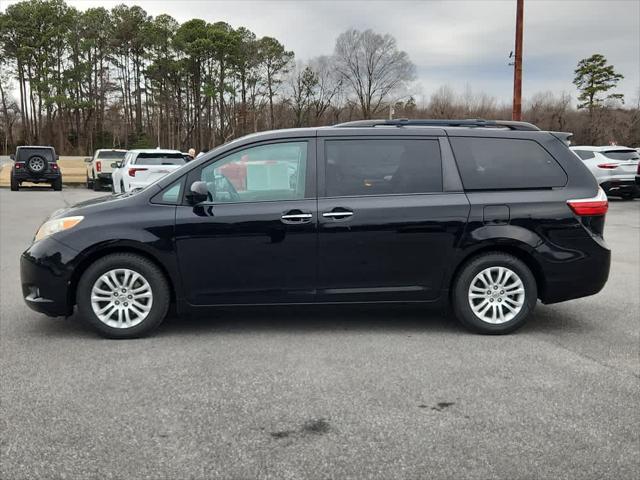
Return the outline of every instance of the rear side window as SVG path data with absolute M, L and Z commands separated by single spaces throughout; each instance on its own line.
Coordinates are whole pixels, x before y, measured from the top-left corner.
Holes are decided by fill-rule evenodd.
M 110 151 L 104 151 L 102 152 L 98 152 L 97 159 L 113 159 L 118 160 L 124 158 L 126 152 Z
M 181 153 L 140 153 L 136 158 L 134 164 L 143 165 L 182 165 L 186 163 L 184 158 Z
M 54 161 L 53 149 L 48 148 L 19 148 L 17 151 L 17 161 L 26 161 L 34 156 L 38 156 L 42 157 L 48 161 Z
M 631 150 L 617 150 L 603 151 L 602 154 L 606 157 L 610 159 L 623 161 L 626 160 L 636 160 L 640 159 L 640 156 L 637 151 L 629 149 Z
M 572 151 L 576 154 L 583 160 L 591 159 L 595 157 L 595 155 L 593 151 L 583 150 L 574 150 Z
M 326 140 L 325 145 L 325 174 L 326 196 L 353 196 L 442 192 L 442 168 L 439 144 L 437 140 L 393 139 L 357 139 L 355 140 Z
M 547 188 L 564 186 L 568 180 L 564 171 L 552 156 L 536 142 L 531 140 L 521 139 L 455 137 L 450 139 L 465 189 L 472 190 Z

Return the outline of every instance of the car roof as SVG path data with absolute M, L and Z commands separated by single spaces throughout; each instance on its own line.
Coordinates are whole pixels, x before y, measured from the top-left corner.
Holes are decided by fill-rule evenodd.
M 598 152 L 621 151 L 632 151 L 636 149 L 628 147 L 622 146 L 571 146 L 570 148 L 573 150 L 582 150 Z
M 17 149 L 33 148 L 34 149 L 54 149 L 54 147 L 50 146 L 40 146 L 30 145 L 28 146 L 18 146 Z
M 106 148 L 104 149 L 97 149 L 96 152 L 110 151 L 121 152 L 127 152 L 127 150 L 125 149 L 117 149 L 113 148 L 113 149 Z

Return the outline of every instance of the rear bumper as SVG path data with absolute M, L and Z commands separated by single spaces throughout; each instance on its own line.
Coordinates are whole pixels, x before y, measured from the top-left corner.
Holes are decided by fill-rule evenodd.
M 575 238 L 572 242 L 572 259 L 568 256 L 566 260 L 558 262 L 544 261 L 543 272 L 545 279 L 544 289 L 541 293 L 541 301 L 546 304 L 555 303 L 593 295 L 601 291 L 608 279 L 611 259 L 611 252 L 602 238 L 591 237 L 589 238 Z
M 97 174 L 97 179 L 102 183 L 108 184 L 112 183 L 112 174 L 109 172 L 103 172 Z
M 607 194 L 613 194 L 611 195 L 630 193 L 640 193 L 637 182 L 638 181 L 631 177 L 627 179 L 615 180 L 611 180 L 604 182 L 600 184 L 601 186 Z
M 15 179 L 19 181 L 26 181 L 34 183 L 51 182 L 61 178 L 61 172 L 56 172 L 46 173 L 38 175 L 34 175 L 26 169 L 22 170 L 23 169 L 17 170 L 13 169 L 12 174 Z
M 129 189 L 130 191 L 138 188 L 144 188 L 148 186 L 151 182 L 129 182 Z
M 69 288 L 72 271 L 69 266 L 71 261 L 77 256 L 77 252 L 52 238 L 47 238 L 31 245 L 22 255 L 20 261 L 21 286 L 25 302 L 31 309 L 49 316 L 69 316 L 73 311 L 73 306 L 69 292 Z

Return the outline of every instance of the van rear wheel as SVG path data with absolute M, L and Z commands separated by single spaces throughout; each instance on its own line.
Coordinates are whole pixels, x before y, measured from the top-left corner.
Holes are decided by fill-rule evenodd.
M 152 331 L 164 320 L 169 307 L 170 289 L 165 275 L 153 262 L 139 255 L 127 253 L 116 253 L 101 258 L 88 267 L 79 281 L 77 292 L 78 312 L 87 321 L 104 337 L 121 339 L 142 337 Z
M 466 327 L 479 333 L 490 334 L 503 334 L 511 332 L 523 326 L 537 302 L 537 287 L 535 278 L 529 268 L 520 259 L 505 253 L 492 252 L 479 255 L 466 263 L 456 278 L 453 289 L 453 308 L 456 318 Z

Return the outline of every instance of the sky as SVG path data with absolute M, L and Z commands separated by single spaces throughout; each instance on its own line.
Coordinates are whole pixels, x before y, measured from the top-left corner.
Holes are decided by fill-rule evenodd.
M 255 32 L 257 36 L 272 36 L 278 39 L 302 61 L 320 55 L 332 54 L 337 35 L 350 28 L 369 29 L 394 36 L 400 49 L 406 51 L 416 67 L 417 78 L 412 90 L 418 92 L 418 103 L 424 102 L 440 86 L 447 85 L 460 93 L 469 88 L 473 93 L 486 93 L 506 103 L 511 101 L 513 70 L 509 65 L 508 55 L 514 48 L 516 0 L 237 0 L 233 1 L 195 0 L 66 0 L 69 4 L 81 9 L 98 6 L 109 8 L 121 3 L 139 5 L 152 15 L 166 13 L 181 22 L 198 17 L 209 22 L 224 21 L 235 27 L 244 26 Z M 640 90 L 640 0 L 525 0 L 524 22 L 523 97 L 530 98 L 534 93 L 548 91 L 570 93 L 575 100 L 577 93 L 572 83 L 577 62 L 594 53 L 601 53 L 625 78 L 620 82 L 616 91 L 624 94 L 627 104 L 637 104 Z M 5 8 L 16 0 L 0 0 L 0 10 Z

